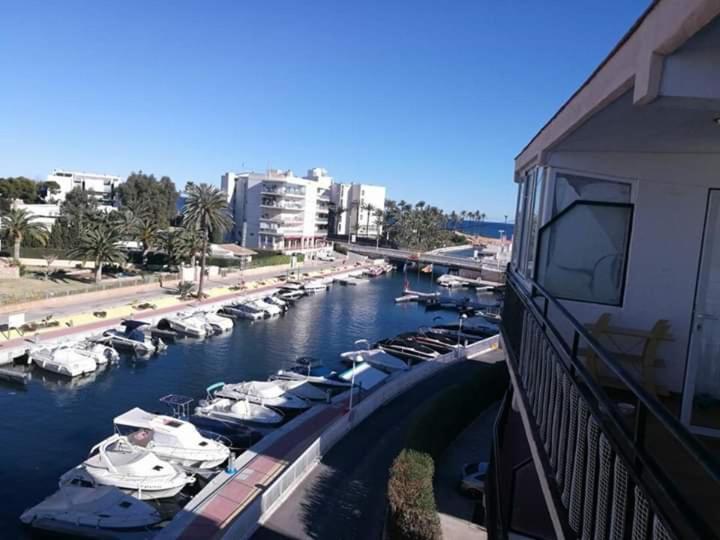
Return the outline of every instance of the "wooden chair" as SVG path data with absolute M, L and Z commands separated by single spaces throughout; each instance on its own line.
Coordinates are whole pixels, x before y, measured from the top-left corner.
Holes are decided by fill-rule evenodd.
M 664 361 L 657 356 L 657 350 L 661 342 L 673 341 L 670 332 L 670 326 L 669 321 L 662 319 L 658 320 L 649 331 L 610 325 L 611 314 L 605 313 L 599 317 L 597 321 L 586 325 L 591 334 L 606 348 L 611 355 L 633 371 L 639 374 L 639 380 L 646 390 L 654 395 L 668 395 L 667 389 L 658 385 L 656 381 L 656 369 L 666 366 Z M 578 353 L 586 358 L 586 364 L 593 377 L 604 386 L 623 387 L 616 378 L 600 373 L 598 357 L 591 349 L 581 349 Z

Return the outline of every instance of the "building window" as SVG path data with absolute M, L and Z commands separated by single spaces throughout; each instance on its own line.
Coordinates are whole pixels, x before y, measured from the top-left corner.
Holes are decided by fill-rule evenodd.
M 524 219 L 526 199 L 527 190 L 525 180 L 523 180 L 518 187 L 518 195 L 514 233 L 512 261 L 514 268 L 519 270 L 521 258 L 520 257 L 521 247 L 523 242 L 524 230 Z
M 618 306 L 622 305 L 633 209 L 631 204 L 623 203 L 583 201 L 577 200 L 561 211 L 540 229 L 536 281 L 554 296 L 561 299 Z
M 553 217 L 577 200 L 625 203 L 630 203 L 631 185 L 626 183 L 557 172 L 555 176 L 555 185 L 552 210 Z

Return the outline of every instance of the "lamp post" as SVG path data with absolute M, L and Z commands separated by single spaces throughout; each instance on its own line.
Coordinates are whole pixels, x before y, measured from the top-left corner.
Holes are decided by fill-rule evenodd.
M 467 319 L 467 314 L 464 313 L 460 315 L 459 320 L 459 325 L 457 337 L 457 344 L 459 347 L 460 343 L 460 336 L 462 332 L 462 328 L 464 319 Z
M 349 404 L 349 408 L 348 412 L 351 413 L 353 406 L 353 399 L 355 383 L 354 382 L 355 380 L 356 364 L 362 362 L 363 360 L 362 356 L 359 354 L 353 357 L 353 361 L 352 368 L 353 370 L 351 378 L 350 399 Z

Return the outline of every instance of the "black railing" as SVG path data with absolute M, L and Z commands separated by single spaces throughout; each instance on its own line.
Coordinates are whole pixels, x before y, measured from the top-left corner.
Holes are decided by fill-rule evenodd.
M 536 446 L 541 449 L 542 473 L 550 479 L 548 490 L 558 518 L 575 534 L 583 536 L 592 532 L 601 538 L 613 531 L 618 538 L 718 538 L 718 519 L 706 497 L 720 494 L 720 466 L 703 445 L 653 396 L 555 299 L 536 283 L 525 284 L 519 276 L 509 271 L 502 327 L 513 383 L 524 406 Z M 618 380 L 624 391 L 620 395 L 623 401 L 633 401 L 635 415 L 631 423 L 586 368 L 580 352 L 590 350 L 605 369 Z M 694 479 L 690 486 L 684 477 L 673 476 L 673 471 Z

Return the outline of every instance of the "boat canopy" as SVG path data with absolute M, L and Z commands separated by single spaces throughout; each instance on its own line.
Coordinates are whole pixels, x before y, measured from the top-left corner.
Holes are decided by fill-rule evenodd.
M 371 366 L 370 364 L 363 362 L 339 375 L 340 379 L 350 382 L 353 377 L 353 371 L 355 371 L 354 382 L 356 386 L 366 390 L 372 388 L 381 383 L 384 379 L 388 377 L 388 374 Z
M 137 428 L 154 429 L 153 420 L 157 415 L 147 412 L 140 408 L 136 407 L 114 418 L 114 424 Z
M 136 320 L 124 320 L 120 323 L 125 327 L 127 332 L 129 332 L 138 328 L 149 324 L 148 322 Z

